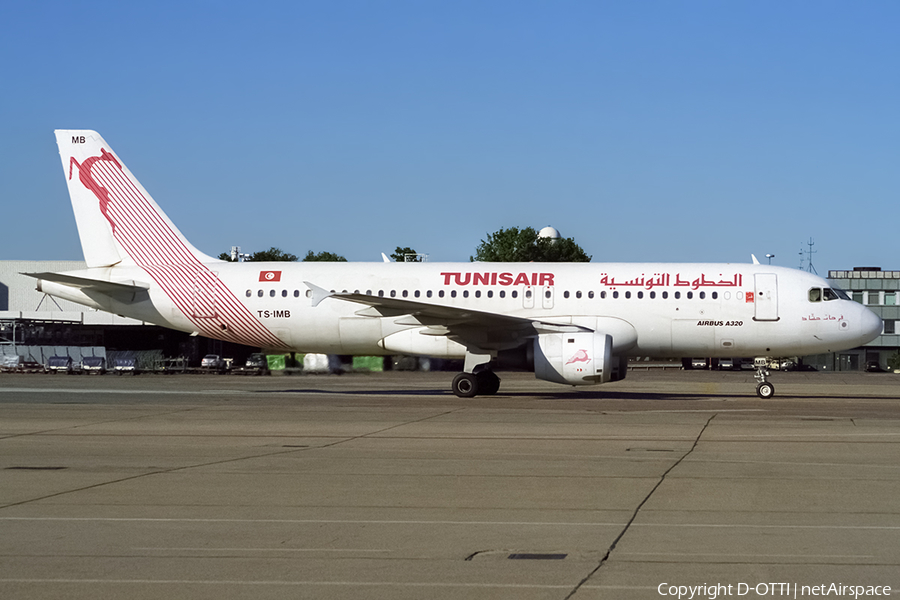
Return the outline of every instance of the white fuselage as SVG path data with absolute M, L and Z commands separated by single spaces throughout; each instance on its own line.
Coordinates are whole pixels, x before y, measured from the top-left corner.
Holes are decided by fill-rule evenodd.
M 80 271 L 93 279 L 145 282 L 149 288 L 145 294 L 125 298 L 94 293 L 85 301 L 85 292 L 50 282 L 42 282 L 44 291 L 109 311 L 167 327 L 226 340 L 287 350 L 343 354 L 380 354 L 401 353 L 464 358 L 466 347 L 434 332 L 433 325 L 417 318 L 415 310 L 385 310 L 339 297 L 346 293 L 524 318 L 556 324 L 570 324 L 590 329 L 611 330 L 616 354 L 667 357 L 706 356 L 797 356 L 845 350 L 871 340 L 881 329 L 880 320 L 868 309 L 847 299 L 811 302 L 810 289 L 829 287 L 824 279 L 801 271 L 756 264 L 597 263 L 205 263 L 217 281 L 215 286 L 192 286 L 188 280 L 179 292 L 158 281 L 154 271 L 135 266 Z M 246 322 L 248 314 L 277 341 L 262 340 Z M 313 292 L 306 282 L 337 294 L 314 305 Z M 516 340 L 504 340 L 493 347 L 515 347 Z M 238 314 L 235 302 L 245 309 Z M 178 272 L 175 264 L 166 271 Z M 492 347 L 490 339 L 481 346 Z

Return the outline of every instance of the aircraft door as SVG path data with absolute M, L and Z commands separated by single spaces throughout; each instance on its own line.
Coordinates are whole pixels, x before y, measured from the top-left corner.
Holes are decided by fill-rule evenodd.
M 775 321 L 779 320 L 778 310 L 777 289 L 777 274 L 759 273 L 754 275 L 755 281 L 755 288 L 754 297 L 755 313 L 754 320 L 759 321 Z
M 523 299 L 523 307 L 527 309 L 532 309 L 535 305 L 535 299 L 534 297 L 536 288 L 530 286 L 526 286 L 522 291 Z
M 199 318 L 213 318 L 217 317 L 217 309 L 218 283 L 217 272 L 205 271 L 200 271 L 195 274 L 191 283 L 191 305 L 192 317 Z
M 542 295 L 542 307 L 545 309 L 552 309 L 554 305 L 554 291 L 552 286 L 543 286 Z

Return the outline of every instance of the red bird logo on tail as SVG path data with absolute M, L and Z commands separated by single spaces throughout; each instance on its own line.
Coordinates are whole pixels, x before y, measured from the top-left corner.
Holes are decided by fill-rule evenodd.
M 112 154 L 108 153 L 105 149 L 101 148 L 101 156 L 89 157 L 79 164 L 74 157 L 70 157 L 69 172 L 69 179 L 72 179 L 74 166 L 79 167 L 79 178 L 82 184 L 89 190 L 95 194 L 99 202 L 100 211 L 108 221 L 115 233 L 115 224 L 109 214 L 109 210 L 110 196 L 108 190 L 100 185 L 92 173 L 92 169 L 97 161 L 105 161 L 114 165 L 121 171 L 122 167 Z

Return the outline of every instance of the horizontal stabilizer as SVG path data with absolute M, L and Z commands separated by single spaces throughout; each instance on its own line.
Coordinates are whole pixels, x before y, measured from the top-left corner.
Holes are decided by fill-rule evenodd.
M 91 289 L 106 293 L 135 293 L 149 289 L 150 285 L 132 280 L 126 281 L 108 281 L 61 273 L 43 272 L 45 273 L 21 273 L 21 274 L 41 280 L 49 281 L 81 289 Z

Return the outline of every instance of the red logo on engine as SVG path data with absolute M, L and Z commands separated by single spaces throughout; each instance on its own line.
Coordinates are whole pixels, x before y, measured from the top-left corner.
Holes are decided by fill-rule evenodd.
M 281 278 L 281 271 L 261 271 L 259 277 L 259 282 L 280 282 Z
M 590 362 L 590 358 L 586 350 L 580 349 L 568 360 L 566 364 L 571 364 L 581 362 L 585 363 Z

